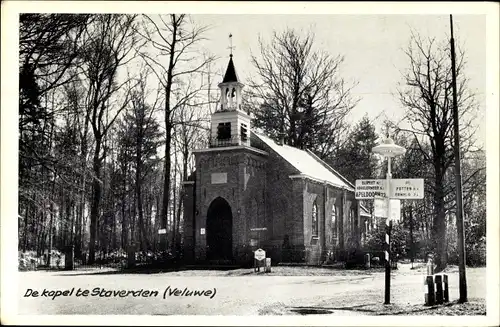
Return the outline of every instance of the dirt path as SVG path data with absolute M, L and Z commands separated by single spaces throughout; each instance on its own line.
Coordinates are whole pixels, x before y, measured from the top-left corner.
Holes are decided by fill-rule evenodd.
M 387 313 L 403 313 L 401 311 L 422 307 L 424 295 L 422 272 L 402 269 L 393 273 L 391 292 L 392 307 L 383 306 L 384 284 L 384 271 L 368 271 L 328 270 L 324 271 L 319 268 L 279 268 L 283 270 L 275 269 L 272 274 L 255 275 L 250 269 L 235 271 L 191 271 L 151 274 L 120 274 L 112 271 L 32 272 L 19 272 L 19 314 L 91 314 L 96 315 L 109 314 L 184 315 L 230 315 L 303 314 L 316 313 L 350 315 L 369 315 Z M 468 269 L 469 298 L 485 299 L 485 268 Z M 46 289 L 45 296 L 51 290 L 55 291 L 74 290 L 70 296 L 59 296 L 52 300 L 50 297 L 25 297 L 29 288 L 42 294 Z M 450 301 L 458 298 L 458 272 L 451 271 L 449 275 L 450 281 Z M 119 291 L 137 291 L 141 289 L 159 293 L 155 296 L 135 297 L 133 293 L 121 298 Z M 189 291 L 212 291 L 208 296 L 186 296 Z M 75 296 L 77 289 L 90 290 L 87 296 Z M 304 273 L 310 276 L 277 276 L 285 273 Z M 179 290 L 183 295 L 175 295 L 175 289 Z M 92 296 L 93 290 L 96 296 Z

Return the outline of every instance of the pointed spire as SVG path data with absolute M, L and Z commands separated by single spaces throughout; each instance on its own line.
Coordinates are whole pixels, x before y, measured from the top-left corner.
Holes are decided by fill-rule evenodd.
M 234 65 L 232 57 L 231 57 L 228 64 L 226 72 L 224 76 L 223 81 L 222 83 L 233 82 L 239 82 Z

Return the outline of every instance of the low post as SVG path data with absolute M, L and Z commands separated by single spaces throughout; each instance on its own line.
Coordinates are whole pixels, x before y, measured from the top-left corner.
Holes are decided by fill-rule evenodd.
M 426 305 L 430 306 L 435 304 L 435 299 L 434 282 L 434 278 L 431 274 L 430 276 L 426 276 L 424 279 L 424 283 L 426 286 L 425 301 L 425 305 Z
M 74 245 L 69 245 L 65 247 L 65 265 L 64 270 L 73 270 L 74 266 Z
M 266 273 L 270 273 L 271 271 L 271 258 L 266 258 L 265 261 L 265 271 Z
M 442 275 L 437 275 L 435 276 L 436 294 L 436 304 L 442 304 L 443 302 L 443 284 Z
M 434 274 L 434 270 L 433 257 L 431 256 L 428 257 L 427 266 L 427 275 L 432 275 Z
M 445 303 L 449 302 L 449 296 L 448 279 L 448 275 L 444 274 L 443 275 L 443 280 L 444 286 L 443 299 Z
M 365 267 L 366 269 L 370 269 L 371 265 L 371 261 L 369 260 L 371 260 L 370 255 L 368 252 L 366 255 L 365 253 Z
M 259 260 L 258 260 L 254 258 L 254 272 L 260 272 L 260 265 Z

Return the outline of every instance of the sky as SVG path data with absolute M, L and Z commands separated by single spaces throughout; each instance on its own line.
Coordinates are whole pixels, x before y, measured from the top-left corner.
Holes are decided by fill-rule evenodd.
M 340 55 L 344 56 L 344 62 L 341 67 L 340 74 L 347 82 L 358 82 L 351 93 L 360 100 L 347 119 L 351 122 L 357 122 L 365 115 L 374 120 L 379 132 L 382 121 L 388 116 L 396 122 L 403 117 L 404 110 L 395 95 L 398 83 L 402 81 L 402 71 L 408 67 L 408 60 L 403 51 L 408 45 L 411 29 L 417 32 L 423 37 L 435 37 L 446 42 L 450 39 L 449 15 L 337 15 L 333 14 L 321 15 L 285 15 L 281 14 L 271 15 L 195 15 L 191 16 L 196 23 L 211 26 L 202 47 L 220 58 L 215 65 L 217 71 L 224 71 L 227 65 L 229 52 L 229 34 L 233 34 L 234 58 L 236 70 L 243 83 L 255 72 L 250 60 L 252 53 L 257 54 L 259 50 L 258 35 L 269 41 L 273 31 L 282 31 L 288 27 L 303 31 L 312 31 L 315 35 L 315 46 L 335 56 Z M 481 110 L 477 120 L 479 125 L 478 141 L 484 144 L 485 134 L 484 121 L 486 77 L 486 15 L 453 15 L 455 43 L 465 50 L 467 62 L 466 74 L 469 79 L 469 87 L 475 94 Z

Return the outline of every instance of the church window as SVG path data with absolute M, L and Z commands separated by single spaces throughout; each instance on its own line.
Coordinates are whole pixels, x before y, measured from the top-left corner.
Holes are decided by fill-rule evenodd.
M 332 239 L 332 242 L 336 242 L 337 236 L 337 209 L 335 205 L 335 204 L 332 205 L 331 220 Z
M 350 227 L 351 231 L 354 231 L 355 229 L 355 215 L 354 208 L 351 208 L 350 213 Z
M 231 123 L 229 122 L 225 123 L 219 123 L 217 130 L 217 139 L 221 140 L 222 139 L 230 139 L 231 137 Z
M 248 132 L 247 125 L 245 124 L 241 124 L 240 132 L 241 136 L 241 140 L 243 141 L 247 141 L 248 137 Z
M 314 236 L 318 236 L 318 225 L 319 227 L 318 220 L 318 209 L 316 201 L 314 201 L 312 209 L 312 235 Z

